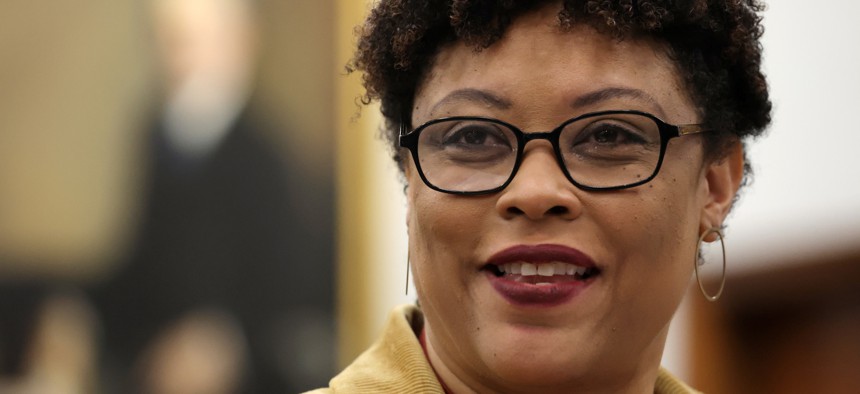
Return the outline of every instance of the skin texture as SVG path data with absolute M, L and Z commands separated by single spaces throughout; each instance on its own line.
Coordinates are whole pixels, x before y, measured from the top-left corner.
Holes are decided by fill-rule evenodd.
M 426 318 L 426 335 L 430 362 L 445 383 L 456 393 L 594 392 L 647 393 L 653 388 L 670 320 L 690 282 L 698 235 L 707 228 L 722 225 L 743 174 L 743 154 L 737 142 L 723 159 L 704 163 L 701 137 L 689 136 L 671 140 L 660 174 L 647 185 L 614 192 L 584 192 L 565 179 L 546 140 L 528 143 L 520 170 L 507 189 L 491 195 L 467 197 L 439 193 L 424 186 L 410 158 L 406 164 L 410 253 L 418 297 Z M 675 125 L 701 121 L 675 70 L 656 43 L 640 40 L 617 41 L 582 25 L 561 33 L 556 23 L 557 5 L 518 17 L 501 40 L 480 53 L 460 43 L 442 48 L 416 95 L 412 121 L 414 126 L 435 118 L 456 115 L 488 116 L 507 121 L 529 132 L 550 130 L 565 120 L 587 112 L 612 109 L 634 109 L 649 112 Z M 538 308 L 512 305 L 494 290 L 482 268 L 492 254 L 511 246 L 549 243 L 576 248 L 591 257 L 602 272 L 586 290 L 562 305 Z M 606 88 L 636 89 L 644 94 L 612 97 L 581 108 L 570 105 L 579 97 Z M 510 104 L 500 105 L 469 97 L 450 98 L 452 92 L 464 88 L 481 90 Z

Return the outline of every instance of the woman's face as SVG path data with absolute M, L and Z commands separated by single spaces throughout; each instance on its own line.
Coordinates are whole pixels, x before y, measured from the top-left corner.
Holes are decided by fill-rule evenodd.
M 701 137 L 687 136 L 670 141 L 660 174 L 648 184 L 620 191 L 589 192 L 578 189 L 564 177 L 548 141 L 540 140 L 527 144 L 520 168 L 510 185 L 498 193 L 480 196 L 460 196 L 436 192 L 423 184 L 411 160 L 407 166 L 410 253 L 419 300 L 425 313 L 429 355 L 434 368 L 455 392 L 464 385 L 480 392 L 538 388 L 548 393 L 554 387 L 622 387 L 653 383 L 670 319 L 690 281 L 698 236 L 703 228 L 720 225 L 736 188 L 737 159 L 704 165 Z M 584 113 L 603 110 L 641 110 L 674 124 L 698 123 L 699 117 L 672 65 L 652 42 L 628 40 L 620 42 L 582 26 L 563 33 L 557 29 L 557 9 L 548 8 L 517 18 L 501 41 L 479 53 L 461 43 L 442 48 L 418 91 L 412 118 L 414 126 L 439 117 L 466 115 L 493 117 L 513 124 L 528 132 L 551 130 L 565 120 Z M 545 277 L 497 276 L 493 264 L 524 262 L 539 267 L 552 261 L 587 267 L 596 274 L 584 281 L 570 276 Z

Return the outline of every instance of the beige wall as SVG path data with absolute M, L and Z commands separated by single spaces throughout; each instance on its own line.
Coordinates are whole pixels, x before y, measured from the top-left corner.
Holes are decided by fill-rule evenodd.
M 285 153 L 301 157 L 311 170 L 318 171 L 321 177 L 330 177 L 334 168 L 333 145 L 335 121 L 334 90 L 337 74 L 334 65 L 335 0 L 259 0 L 263 46 L 257 90 L 257 102 L 277 124 L 278 136 Z
M 381 121 L 378 105 L 359 107 L 356 103 L 364 90 L 360 85 L 361 74 L 342 75 L 343 66 L 351 57 L 355 48 L 354 28 L 364 20 L 370 2 L 350 0 L 337 0 L 337 34 L 335 38 L 337 53 L 335 64 L 336 96 L 337 161 L 339 256 L 338 289 L 339 364 L 345 366 L 363 351 L 376 339 L 392 307 L 403 303 L 414 302 L 415 292 L 413 287 L 409 295 L 405 295 L 407 261 L 407 241 L 405 223 L 406 202 L 398 173 L 379 134 Z

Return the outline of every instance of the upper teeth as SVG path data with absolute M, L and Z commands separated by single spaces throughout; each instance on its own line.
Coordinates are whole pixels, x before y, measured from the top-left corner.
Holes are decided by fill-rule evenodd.
M 537 275 L 542 276 L 565 275 L 584 275 L 588 268 L 566 263 L 559 262 L 541 263 L 535 264 L 523 262 L 515 262 L 513 263 L 507 263 L 497 266 L 502 273 L 509 273 L 524 276 L 532 276 Z

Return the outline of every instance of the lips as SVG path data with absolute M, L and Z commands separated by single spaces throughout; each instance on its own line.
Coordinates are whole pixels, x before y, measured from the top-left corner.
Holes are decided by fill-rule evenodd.
M 495 290 L 512 303 L 523 305 L 539 305 L 550 306 L 566 302 L 584 290 L 600 273 L 592 259 L 581 251 L 561 245 L 545 244 L 541 245 L 520 245 L 505 249 L 492 256 L 484 267 Z

